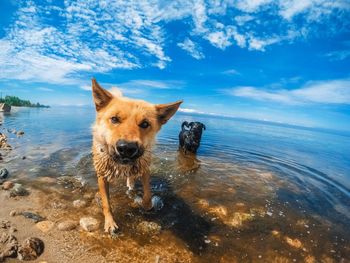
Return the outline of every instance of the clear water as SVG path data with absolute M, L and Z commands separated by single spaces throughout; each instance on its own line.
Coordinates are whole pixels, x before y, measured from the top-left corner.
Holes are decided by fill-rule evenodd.
M 162 240 L 177 238 L 179 245 L 189 250 L 198 261 L 234 260 L 238 261 L 273 260 L 316 262 L 331 260 L 338 262 L 350 260 L 349 236 L 350 202 L 350 134 L 302 128 L 258 122 L 199 115 L 178 114 L 162 129 L 158 137 L 153 167 L 153 191 L 164 199 L 165 207 L 160 213 L 145 214 L 129 206 L 124 187 L 116 187 L 114 201 L 127 204 L 117 208 L 116 216 L 125 233 L 142 244 L 147 243 L 147 238 L 134 233 L 132 220 L 123 221 L 123 215 L 133 213 L 136 217 L 155 221 L 162 225 Z M 15 150 L 2 154 L 6 156 L 0 165 L 8 168 L 13 176 L 29 181 L 40 176 L 58 177 L 64 175 L 73 176 L 84 182 L 91 191 L 96 190 L 96 180 L 90 160 L 91 128 L 95 116 L 94 109 L 81 107 L 55 107 L 48 109 L 15 108 L 11 114 L 2 116 L 3 122 L 2 129 L 24 130 L 25 135 L 21 137 L 9 134 L 9 142 Z M 197 157 L 181 155 L 178 151 L 178 133 L 183 120 L 204 122 L 207 127 Z M 287 242 L 295 239 L 300 242 Z

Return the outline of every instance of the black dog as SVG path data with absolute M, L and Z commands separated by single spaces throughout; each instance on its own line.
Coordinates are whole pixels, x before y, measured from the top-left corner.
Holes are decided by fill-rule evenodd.
M 206 129 L 205 125 L 200 122 L 191 122 L 189 123 L 186 121 L 182 123 L 182 129 L 180 133 L 179 132 L 179 137 L 180 147 L 184 150 L 185 154 L 187 152 L 196 153 L 200 145 L 201 138 L 203 128 L 204 130 Z M 186 126 L 189 129 L 185 129 Z

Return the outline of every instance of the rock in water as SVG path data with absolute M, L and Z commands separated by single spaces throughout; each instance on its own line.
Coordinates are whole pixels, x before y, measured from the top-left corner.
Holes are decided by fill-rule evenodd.
M 9 173 L 7 169 L 5 168 L 1 168 L 0 171 L 0 179 L 6 179 L 8 177 Z
M 137 225 L 137 230 L 142 233 L 145 234 L 158 234 L 161 230 L 161 226 L 154 222 L 143 221 Z
M 0 133 L 0 148 L 7 150 L 11 150 L 12 148 L 7 142 L 7 136 L 4 134 Z
M 4 233 L 3 233 L 1 234 L 0 235 L 0 262 L 2 262 L 8 257 L 16 257 L 18 248 L 18 244 L 17 240 L 15 236 Z
M 34 260 L 36 259 L 43 253 L 44 249 L 44 245 L 43 241 L 38 238 L 32 237 L 31 238 L 27 238 L 21 245 L 18 250 L 18 256 L 17 256 L 19 260 Z
M 73 201 L 73 206 L 77 208 L 82 208 L 86 206 L 87 205 L 86 201 L 78 199 L 78 200 Z
M 16 134 L 17 136 L 21 136 L 24 135 L 24 131 L 17 131 Z
M 75 221 L 71 220 L 66 220 L 68 221 L 64 221 L 58 224 L 58 229 L 62 231 L 67 231 L 72 230 L 76 228 L 77 224 Z
M 5 181 L 2 186 L 2 189 L 7 190 L 11 189 L 14 185 L 14 183 L 10 181 Z
M 80 219 L 80 225 L 84 230 L 89 232 L 97 230 L 99 228 L 99 224 L 100 224 L 98 220 L 92 217 L 84 217 Z
M 10 197 L 23 196 L 29 195 L 29 193 L 21 184 L 15 183 L 13 188 L 11 189 L 10 193 Z
M 21 212 L 20 214 L 25 217 L 32 220 L 36 223 L 40 222 L 41 221 L 45 220 L 46 219 L 41 216 L 37 214 L 30 212 L 24 211 L 26 212 Z
M 40 230 L 45 233 L 49 232 L 54 226 L 55 223 L 51 221 L 47 220 L 43 221 L 41 221 L 37 223 L 36 222 L 36 227 Z

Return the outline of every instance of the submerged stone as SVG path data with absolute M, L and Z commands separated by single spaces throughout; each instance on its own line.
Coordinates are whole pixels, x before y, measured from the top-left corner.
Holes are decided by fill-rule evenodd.
M 137 225 L 137 230 L 140 232 L 144 234 L 158 234 L 161 230 L 161 226 L 155 222 L 143 221 Z
M 88 203 L 84 200 L 82 200 L 78 199 L 78 200 L 73 201 L 73 206 L 77 208 L 82 208 L 86 206 L 87 204 Z
M 253 219 L 253 216 L 251 214 L 247 213 L 245 213 L 235 212 L 231 218 L 226 221 L 227 224 L 234 227 L 238 227 L 242 226 L 244 222 L 249 221 Z
M 10 192 L 10 197 L 23 196 L 29 195 L 29 193 L 21 184 L 15 183 L 13 187 Z
M 17 256 L 18 244 L 16 237 L 10 234 L 5 233 L 1 233 L 3 234 L 0 234 L 0 262 L 3 262 L 6 258 L 11 257 L 15 257 Z
M 6 179 L 9 175 L 9 173 L 7 169 L 5 168 L 1 168 L 0 171 L 0 179 Z
M 20 214 L 25 217 L 32 220 L 36 223 L 40 222 L 41 221 L 45 220 L 45 218 L 37 214 L 31 212 L 23 211 L 25 212 L 21 212 Z
M 228 212 L 227 213 L 227 208 L 223 206 L 214 206 L 209 209 L 209 213 L 213 214 L 222 219 L 223 219 L 227 216 Z
M 75 221 L 71 220 L 67 220 L 65 221 L 64 221 L 58 224 L 58 229 L 61 231 L 69 231 L 75 229 L 77 227 L 77 223 Z
M 79 189 L 83 187 L 82 183 L 77 179 L 75 177 L 69 176 L 62 176 L 58 178 L 57 179 L 57 183 L 61 185 L 66 188 Z
M 82 228 L 84 230 L 88 232 L 94 231 L 98 230 L 100 223 L 98 220 L 92 217 L 82 217 L 80 220 L 80 225 Z
M 11 181 L 5 181 L 2 186 L 3 191 L 4 190 L 8 190 L 11 189 L 14 185 L 15 184 Z
M 24 131 L 17 131 L 16 134 L 17 136 L 21 136 L 24 135 Z
M 45 233 L 49 232 L 54 226 L 55 224 L 54 222 L 47 220 L 43 221 L 41 221 L 37 223 L 36 222 L 36 227 L 41 231 Z
M 288 242 L 286 243 L 292 247 L 299 249 L 302 248 L 303 245 L 302 244 L 300 240 L 296 238 L 294 239 L 293 239 L 289 237 L 285 237 L 285 241 Z
M 21 245 L 18 250 L 18 256 L 17 256 L 19 260 L 34 260 L 36 259 L 43 253 L 44 249 L 44 243 L 41 239 L 33 237 L 29 238 L 27 238 Z

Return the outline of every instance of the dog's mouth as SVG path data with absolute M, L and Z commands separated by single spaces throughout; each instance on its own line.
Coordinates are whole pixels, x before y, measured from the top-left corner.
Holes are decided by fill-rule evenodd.
M 139 149 L 138 153 L 132 157 L 128 157 L 122 156 L 115 151 L 114 150 L 112 154 L 111 152 L 111 156 L 114 162 L 115 162 L 122 165 L 134 165 L 139 158 L 143 155 L 144 150 L 140 149 Z

